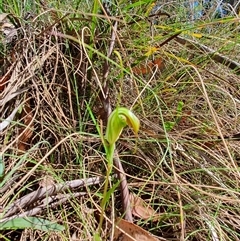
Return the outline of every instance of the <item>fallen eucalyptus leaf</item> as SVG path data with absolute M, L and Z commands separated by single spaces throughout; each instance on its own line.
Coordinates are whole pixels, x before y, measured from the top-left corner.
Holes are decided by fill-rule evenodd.
M 130 193 L 130 197 L 131 208 L 132 214 L 140 218 L 147 220 L 147 219 L 151 219 L 152 221 L 156 221 L 159 219 L 159 215 L 156 215 L 156 213 L 154 209 L 143 200 L 143 199 L 132 193 Z
M 22 111 L 20 119 L 21 119 L 24 125 L 20 128 L 19 132 L 21 135 L 19 136 L 18 143 L 18 147 L 19 154 L 25 151 L 27 148 L 32 137 L 34 128 L 33 119 L 33 115 L 32 110 L 30 104 L 30 99 L 28 99 L 25 103 Z
M 119 219 L 116 220 L 116 225 L 114 233 L 114 239 L 112 240 L 117 241 L 119 240 L 124 241 L 158 241 L 160 240 L 156 238 L 151 235 L 150 233 L 138 226 L 133 223 L 127 221 L 119 218 Z M 163 239 L 161 238 L 161 240 L 165 240 Z

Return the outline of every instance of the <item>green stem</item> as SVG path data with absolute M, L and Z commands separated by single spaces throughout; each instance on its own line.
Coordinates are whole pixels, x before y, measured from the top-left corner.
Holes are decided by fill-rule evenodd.
M 2 157 L 2 155 L 0 155 L 0 180 L 1 182 L 4 176 L 5 170 L 5 165 L 4 161 Z
M 98 233 L 100 237 L 103 221 L 104 217 L 104 213 L 107 201 L 107 194 L 109 182 L 109 178 L 111 174 L 113 165 L 113 160 L 115 147 L 115 143 L 110 145 L 108 144 L 104 144 L 107 156 L 107 168 L 106 179 L 104 187 L 103 197 L 101 203 L 101 214 L 98 229 Z
M 99 2 L 98 1 L 100 0 L 94 0 L 92 10 L 92 15 L 93 13 L 91 24 L 91 28 L 90 45 L 93 49 L 94 47 L 94 36 L 95 30 L 97 26 L 98 17 L 96 16 L 98 12 L 98 11 L 100 8 Z M 93 52 L 94 51 L 90 50 L 89 57 L 92 61 Z

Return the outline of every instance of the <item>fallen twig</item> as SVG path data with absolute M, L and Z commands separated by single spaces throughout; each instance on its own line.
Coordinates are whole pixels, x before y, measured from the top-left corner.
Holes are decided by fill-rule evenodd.
M 123 168 L 120 160 L 118 154 L 118 153 L 115 149 L 114 162 L 114 166 L 116 167 L 116 171 L 119 179 L 120 181 L 120 188 L 122 200 L 122 206 L 123 212 L 125 216 L 125 220 L 130 221 L 128 222 L 133 222 L 133 219 L 130 204 L 129 191 L 127 182 L 126 175 Z
M 214 61 L 220 63 L 229 68 L 233 70 L 234 70 L 235 74 L 240 74 L 240 63 L 237 62 L 231 59 L 204 45 L 192 40 L 189 40 L 185 38 L 178 36 L 176 36 L 175 39 L 177 42 L 183 45 L 186 45 L 187 48 L 199 50 L 199 49 L 209 54 Z
M 0 187 L 0 194 L 1 194 L 7 191 L 10 187 L 19 177 L 19 175 L 16 175 L 9 178 L 9 181 L 6 182 L 3 187 Z
M 83 179 L 79 179 L 65 182 L 65 183 L 53 185 L 50 185 L 46 187 L 41 188 L 38 190 L 32 192 L 20 198 L 7 207 L 3 216 L 5 218 L 11 216 L 15 214 L 20 210 L 22 210 L 27 206 L 31 205 L 33 203 L 46 197 L 52 196 L 56 194 L 70 189 L 82 187 L 99 184 L 100 183 L 104 181 L 104 178 L 100 177 L 92 177 L 94 178 Z
M 41 202 L 44 203 L 40 205 L 35 207 L 34 208 L 24 212 L 5 218 L 1 219 L 0 222 L 1 223 L 9 221 L 12 219 L 21 217 L 25 217 L 34 216 L 38 214 L 47 208 L 53 208 L 68 201 L 70 199 L 75 198 L 81 196 L 83 196 L 87 194 L 86 192 L 78 192 L 76 193 L 64 194 L 64 197 L 58 197 L 58 195 L 53 197 L 47 197 Z

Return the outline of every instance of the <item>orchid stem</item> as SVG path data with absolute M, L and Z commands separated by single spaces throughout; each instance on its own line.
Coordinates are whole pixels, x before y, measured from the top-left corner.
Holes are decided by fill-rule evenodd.
M 101 233 L 101 231 L 104 217 L 104 213 L 107 201 L 107 193 L 109 182 L 109 178 L 112 171 L 113 164 L 113 160 L 115 147 L 115 143 L 113 144 L 109 144 L 105 143 L 104 146 L 106 151 L 107 157 L 107 167 L 106 180 L 104 185 L 104 189 L 103 196 L 101 203 L 101 214 L 98 229 L 99 236 Z

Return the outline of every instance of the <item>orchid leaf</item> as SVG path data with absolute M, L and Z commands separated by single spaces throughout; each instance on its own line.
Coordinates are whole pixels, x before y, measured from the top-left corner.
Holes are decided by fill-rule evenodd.
M 35 217 L 21 217 L 17 218 L 14 218 L 8 221 L 4 222 L 0 222 L 0 230 L 4 230 L 23 229 L 29 228 L 32 229 L 46 231 L 46 232 L 51 231 L 62 231 L 66 228 L 65 227 L 56 223 L 51 222 L 47 220 Z

